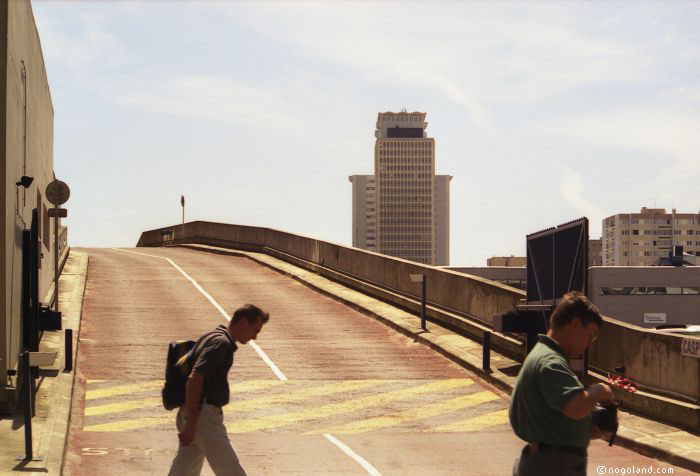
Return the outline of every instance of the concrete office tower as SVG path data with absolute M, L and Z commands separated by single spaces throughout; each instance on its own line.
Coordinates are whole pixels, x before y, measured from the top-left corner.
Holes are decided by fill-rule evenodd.
M 700 256 L 700 213 L 690 213 L 678 214 L 674 208 L 670 214 L 664 209 L 652 209 L 644 207 L 639 213 L 631 213 L 619 214 L 608 217 L 603 220 L 603 266 L 642 266 L 655 265 L 659 257 L 667 257 L 675 244 L 685 247 L 683 252 Z
M 438 262 L 436 212 L 435 147 L 435 141 L 426 134 L 426 113 L 402 111 L 398 113 L 388 112 L 378 114 L 375 133 L 375 173 L 377 198 L 376 247 L 380 253 L 428 264 L 447 264 L 447 262 Z M 443 258 L 449 259 L 446 253 Z
M 445 266 L 449 264 L 449 235 L 450 183 L 452 175 L 435 175 L 435 141 L 426 134 L 426 113 L 404 111 L 397 113 L 387 112 L 378 114 L 375 135 L 375 175 L 353 175 L 348 178 L 353 185 L 353 233 L 353 246 L 426 264 Z

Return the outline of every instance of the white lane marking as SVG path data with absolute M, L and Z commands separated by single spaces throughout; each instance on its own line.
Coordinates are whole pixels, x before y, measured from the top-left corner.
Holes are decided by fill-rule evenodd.
M 362 466 L 367 472 L 369 474 L 373 476 L 381 476 L 381 473 L 375 468 L 367 461 L 342 442 L 335 437 L 330 434 L 324 434 L 323 436 Z
M 134 254 L 151 257 L 153 258 L 166 259 L 166 258 L 160 256 L 148 254 L 126 250 L 121 249 L 112 247 L 112 250 L 124 252 Z
M 208 299 L 211 304 L 215 307 L 226 320 L 230 322 L 231 318 L 212 296 L 208 293 L 192 278 L 174 262 L 169 258 L 153 255 L 115 248 L 111 248 L 115 250 L 135 254 L 157 258 L 164 259 L 170 263 L 174 267 L 188 280 L 189 280 L 196 289 Z M 289 380 L 281 371 L 260 347 L 256 342 L 251 340 L 249 343 L 280 380 L 283 381 Z

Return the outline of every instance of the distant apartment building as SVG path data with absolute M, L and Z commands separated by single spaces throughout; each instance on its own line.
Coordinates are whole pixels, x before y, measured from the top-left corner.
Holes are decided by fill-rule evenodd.
M 674 246 L 681 245 L 684 252 L 700 257 L 700 213 L 677 213 L 675 208 L 668 214 L 665 209 L 649 208 L 643 207 L 639 213 L 631 213 L 617 214 L 603 219 L 602 258 L 603 266 L 644 266 L 655 265 L 659 258 L 667 257 Z
M 516 256 L 495 256 L 487 259 L 487 267 L 522 267 L 526 266 L 526 257 Z
M 353 175 L 348 178 L 353 185 L 353 246 L 397 257 L 432 265 L 449 265 L 449 185 L 452 177 L 448 175 L 435 175 L 435 140 L 426 136 L 426 113 L 404 111 L 399 113 L 387 112 L 378 114 L 375 133 L 375 175 Z
M 602 242 L 602 238 L 600 239 L 589 239 L 588 244 L 588 266 L 602 266 L 603 262 Z

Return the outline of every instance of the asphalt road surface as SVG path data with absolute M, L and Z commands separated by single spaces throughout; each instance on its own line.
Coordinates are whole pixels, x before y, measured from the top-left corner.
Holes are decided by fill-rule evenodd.
M 140 248 L 136 249 L 87 249 L 90 260 L 78 351 L 77 372 L 65 468 L 65 475 L 166 474 L 178 445 L 174 413 L 163 409 L 160 398 L 168 342 L 177 339 L 194 338 L 218 325 L 240 305 L 251 302 L 270 312 L 271 317 L 254 344 L 239 346 L 229 378 L 232 391 L 231 403 L 223 409 L 230 437 L 247 474 L 349 474 L 482 475 L 511 474 L 513 461 L 523 444 L 513 434 L 507 422 L 508 396 L 458 365 L 380 323 L 246 258 L 219 255 L 179 248 Z M 598 441 L 590 447 L 589 473 L 594 475 L 599 464 L 609 468 L 653 467 L 663 471 L 671 466 Z M 691 474 L 675 467 L 673 474 Z M 203 474 L 213 474 L 206 463 Z

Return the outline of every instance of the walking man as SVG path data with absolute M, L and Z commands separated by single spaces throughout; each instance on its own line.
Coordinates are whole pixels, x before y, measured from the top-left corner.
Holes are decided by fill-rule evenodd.
M 587 448 L 592 436 L 599 437 L 603 434 L 592 426 L 591 412 L 597 403 L 614 401 L 614 396 L 609 386 L 598 383 L 585 388 L 570 368 L 569 358 L 580 358 L 596 339 L 603 322 L 598 309 L 586 296 L 578 292 L 566 293 L 551 315 L 550 328 L 546 335 L 540 335 L 538 342 L 524 361 L 513 391 L 509 412 L 510 422 L 517 436 L 527 442 L 514 466 L 513 476 L 550 475 L 584 476 L 586 472 Z
M 255 339 L 263 326 L 269 320 L 269 314 L 254 305 L 248 304 L 235 311 L 229 324 L 219 326 L 214 330 L 203 335 L 198 339 L 194 349 L 195 355 L 195 362 L 186 384 L 185 405 L 179 409 L 177 416 L 179 447 L 170 469 L 169 476 L 192 475 L 200 475 L 205 456 L 215 475 L 246 475 L 230 442 L 223 421 L 222 407 L 229 402 L 228 373 L 233 363 L 233 355 L 237 348 L 236 343 L 244 344 Z

